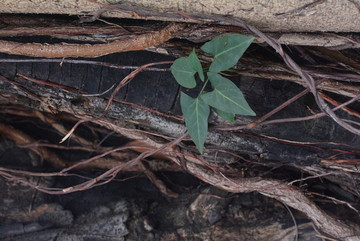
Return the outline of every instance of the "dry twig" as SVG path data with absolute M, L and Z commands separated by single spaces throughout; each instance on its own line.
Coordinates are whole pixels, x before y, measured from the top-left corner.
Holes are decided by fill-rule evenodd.
M 11 54 L 20 55 L 42 57 L 54 58 L 77 57 L 96 57 L 113 53 L 120 52 L 133 51 L 145 49 L 162 43 L 176 36 L 176 34 L 184 28 L 184 24 L 170 24 L 158 31 L 137 35 L 132 38 L 124 40 L 119 40 L 108 43 L 91 45 L 85 44 L 51 44 L 29 43 L 20 43 L 2 40 L 0 40 L 0 52 Z

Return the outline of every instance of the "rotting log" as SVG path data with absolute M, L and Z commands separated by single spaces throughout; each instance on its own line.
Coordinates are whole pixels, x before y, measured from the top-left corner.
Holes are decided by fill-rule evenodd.
M 288 140 L 264 135 L 271 127 L 260 128 L 256 127 L 246 131 L 223 132 L 215 128 L 219 124 L 216 119 L 211 119 L 210 123 L 216 126 L 210 131 L 207 144 L 208 150 L 203 156 L 197 155 L 193 148 L 186 143 L 176 147 L 164 144 L 186 132 L 180 118 L 169 119 L 150 111 L 119 103 L 113 103 L 106 116 L 102 116 L 107 102 L 101 98 L 80 96 L 81 94 L 38 85 L 29 86 L 2 79 L 0 95 L 3 106 L 16 104 L 51 113 L 62 112 L 72 114 L 80 120 L 94 123 L 119 133 L 131 139 L 143 141 L 157 152 L 162 152 L 171 160 L 195 176 L 208 183 L 231 192 L 245 192 L 256 191 L 280 201 L 294 208 L 302 211 L 320 228 L 325 232 L 333 236 L 347 240 L 358 240 L 359 226 L 336 220 L 319 208 L 298 188 L 292 186 L 288 183 L 269 178 L 240 178 L 236 175 L 240 170 L 228 167 L 237 164 L 238 158 L 248 157 L 254 163 L 269 162 L 276 162 L 302 170 L 310 174 L 326 179 L 338 184 L 353 195 L 358 196 L 358 186 L 359 180 L 358 173 L 344 169 L 335 171 L 336 165 L 325 165 L 329 161 L 328 157 L 333 154 L 328 147 L 317 147 L 315 143 Z M 277 74 L 288 80 L 299 80 L 295 73 L 275 63 L 261 73 L 264 62 L 256 66 L 256 59 L 247 59 L 246 67 L 249 71 L 239 66 L 239 73 L 276 78 Z M 122 5 L 120 9 L 127 16 L 138 18 L 156 19 L 160 17 L 159 11 L 147 6 L 147 10 L 141 9 L 136 9 L 131 5 Z M 338 90 L 335 82 L 324 81 L 319 84 L 319 88 L 350 97 L 357 97 L 358 91 L 352 84 L 345 84 Z M 327 1 L 316 1 L 288 11 L 278 12 L 277 16 L 284 17 L 304 17 L 309 10 L 316 9 Z M 192 19 L 182 13 L 173 12 L 169 11 L 169 17 L 179 20 L 178 14 L 187 21 L 194 22 L 205 21 L 212 18 L 203 13 L 195 15 L 197 19 Z M 352 39 L 337 35 L 334 39 L 342 39 L 347 42 L 333 45 L 348 48 L 357 47 L 358 43 Z M 303 68 L 314 77 L 329 79 L 332 75 L 317 70 Z M 152 155 L 151 150 L 144 150 L 141 155 L 132 159 L 131 167 L 142 158 Z M 157 181 L 149 169 L 148 176 L 159 189 L 166 189 L 163 184 Z M 341 80 L 350 80 L 355 83 L 358 75 L 336 75 Z M 142 49 L 163 42 L 175 35 L 172 35 L 149 45 L 143 44 Z M 356 72 L 357 67 L 353 63 L 347 62 L 346 67 Z M 252 119 L 239 117 L 238 121 L 244 124 L 250 123 Z M 281 148 L 280 143 L 287 145 L 294 145 L 291 151 Z M 121 169 L 117 166 L 109 166 L 115 173 Z M 143 133 L 147 131 L 157 133 L 157 137 Z M 342 155 L 348 151 L 343 149 L 334 155 Z M 68 56 L 81 56 L 74 53 L 73 48 Z M 73 188 L 62 190 L 66 193 L 73 192 Z M 170 196 L 175 194 L 165 190 L 164 193 Z M 212 165 L 225 165 L 214 169 Z M 356 1 L 348 1 L 356 7 Z M 146 167 L 141 167 L 141 171 L 147 171 Z M 103 54 L 96 53 L 90 56 L 97 56 Z M 279 39 L 286 42 L 282 37 L 287 35 L 282 35 Z M 354 148 L 349 153 L 356 153 Z M 21 77 L 27 79 L 24 75 L 16 75 Z M 236 178 L 228 178 L 233 174 Z M 40 50 L 43 45 L 37 45 Z M 346 183 L 350 178 L 352 183 Z M 290 161 L 296 163 L 291 166 Z M 203 61 L 208 57 L 204 56 Z
M 95 123 L 117 132 L 129 138 L 143 141 L 154 148 L 162 148 L 163 143 L 155 138 L 129 130 L 134 124 L 148 130 L 175 138 L 181 133 L 185 131 L 182 123 L 170 122 L 164 118 L 140 109 L 137 110 L 119 103 L 113 103 L 106 117 L 98 117 L 106 105 L 106 101 L 95 96 L 89 99 L 86 106 L 74 104 L 73 100 L 78 98 L 78 94 L 49 87 L 37 86 L 38 95 L 31 95 L 31 89 L 17 88 L 15 83 L 10 84 L 2 78 L 0 93 L 3 97 L 3 105 L 7 102 L 41 110 L 47 112 L 60 112 L 71 113 L 77 118 Z M 333 236 L 347 240 L 359 240 L 357 235 L 360 231 L 360 227 L 354 224 L 344 223 L 327 214 L 319 208 L 299 189 L 277 180 L 265 178 L 230 178 L 203 166 L 205 160 L 211 163 L 211 159 L 215 160 L 220 157 L 222 161 L 231 164 L 231 158 L 218 154 L 206 153 L 201 158 L 186 150 L 168 148 L 164 150 L 172 161 L 185 168 L 188 172 L 206 182 L 219 188 L 232 192 L 251 192 L 256 191 L 280 201 L 303 212 L 323 231 Z M 225 139 L 219 142 L 220 133 L 216 131 L 210 131 L 209 139 L 207 144 L 215 147 L 219 147 L 223 150 L 227 149 L 254 156 L 261 154 L 263 161 L 266 160 L 266 146 L 264 140 L 260 142 L 233 134 L 227 134 Z M 285 157 L 289 159 L 300 158 L 305 159 L 310 157 L 301 156 L 297 155 Z M 242 143 L 240 150 L 237 143 Z M 65 193 L 72 189 L 65 189 Z M 167 128 L 163 129 L 166 122 Z M 182 164 L 183 159 L 187 161 Z M 119 168 L 115 167 L 110 170 Z

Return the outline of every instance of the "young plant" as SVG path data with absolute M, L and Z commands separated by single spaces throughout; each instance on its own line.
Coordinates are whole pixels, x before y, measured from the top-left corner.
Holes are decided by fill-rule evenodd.
M 218 37 L 204 44 L 201 48 L 201 50 L 214 56 L 213 62 L 211 64 L 208 71 L 205 75 L 201 64 L 194 50 L 186 57 L 179 58 L 171 65 L 171 71 L 177 82 L 182 86 L 186 88 L 192 88 L 196 87 L 196 82 L 195 75 L 198 74 L 200 80 L 205 83 L 195 99 L 182 92 L 180 95 L 180 102 L 186 125 L 189 134 L 198 149 L 200 153 L 202 153 L 208 130 L 208 118 L 212 108 L 216 113 L 227 121 L 234 122 L 235 114 L 254 116 L 256 115 L 248 104 L 239 88 L 233 82 L 219 74 L 222 71 L 226 71 L 235 65 L 252 42 L 254 38 L 245 36 L 238 34 L 231 34 Z M 203 91 L 205 87 L 210 80 L 212 91 L 208 92 Z

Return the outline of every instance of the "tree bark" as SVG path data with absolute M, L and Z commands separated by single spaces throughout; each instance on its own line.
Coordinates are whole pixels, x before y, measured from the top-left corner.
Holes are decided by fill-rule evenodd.
M 45 0 L 39 4 L 35 1 L 26 0 L 18 1 L 4 0 L 0 9 L 0 13 L 25 13 L 48 14 L 63 14 L 77 16 L 81 14 L 102 15 L 107 17 L 126 18 L 167 21 L 197 22 L 213 15 L 230 16 L 238 18 L 254 26 L 267 33 L 276 33 L 277 37 L 281 43 L 288 44 L 322 46 L 336 46 L 359 47 L 358 43 L 360 28 L 360 21 L 358 17 L 360 10 L 360 0 L 347 1 L 337 0 L 330 1 L 320 0 L 310 0 L 302 1 L 290 0 L 285 3 L 275 0 L 262 3 L 255 1 L 248 1 L 236 2 L 229 0 L 219 2 L 214 0 L 200 1 L 193 0 L 180 3 L 176 1 L 159 0 L 155 2 L 151 0 L 127 1 L 119 5 L 116 1 L 104 0 L 99 1 L 91 0 L 74 1 L 70 0 L 59 1 Z M 342 36 L 333 35 L 334 32 L 349 33 Z M 194 14 L 203 17 L 193 18 L 186 14 Z M 321 35 L 317 32 L 326 32 Z
M 228 0 L 219 2 L 215 0 L 198 1 L 194 0 L 183 2 L 163 0 L 154 1 L 150 0 L 130 0 L 122 4 L 127 7 L 128 11 L 113 11 L 106 13 L 104 16 L 134 18 L 145 18 L 140 14 L 132 14 L 131 11 L 140 7 L 144 7 L 153 13 L 154 16 L 146 16 L 146 19 L 151 19 L 171 21 L 179 20 L 176 11 L 195 14 L 213 15 L 214 14 L 238 17 L 250 24 L 254 25 L 264 31 L 275 32 L 360 32 L 360 21 L 359 17 L 360 5 L 360 1 L 356 0 L 348 1 L 336 0 L 332 1 L 318 0 L 308 0 L 304 1 L 290 0 L 285 4 L 281 1 L 272 0 L 262 3 L 258 1 L 240 1 L 242 2 Z M 20 1 L 4 0 L 0 10 L 3 13 L 34 13 L 65 14 L 76 15 L 94 12 L 107 6 L 98 3 L 102 3 L 113 5 L 115 10 L 117 5 L 117 1 L 104 0 L 100 1 L 87 0 L 77 1 L 67 0 L 61 1 L 43 0 L 40 5 L 37 1 L 24 0 Z M 192 21 L 192 19 L 183 17 L 183 21 Z
M 348 97 L 354 102 L 359 96 L 359 65 L 356 50 L 348 55 L 323 48 L 288 48 L 284 51 L 280 44 L 314 45 L 341 48 L 358 48 L 360 0 L 345 1 L 335 0 L 299 1 L 291 0 L 285 5 L 276 0 L 265 3 L 224 1 L 187 1 L 180 5 L 175 1 L 128 1 L 117 5 L 110 1 L 85 0 L 81 1 L 53 1 L 43 0 L 41 5 L 34 5 L 36 1 L 27 0 L 16 2 L 6 0 L 0 8 L 1 13 L 50 13 L 75 15 L 86 13 L 91 18 L 84 18 L 79 22 L 94 21 L 103 16 L 109 17 L 174 21 L 187 23 L 172 23 L 157 29 L 159 21 L 147 30 L 140 29 L 136 34 L 121 27 L 121 38 L 109 43 L 91 45 L 78 39 L 69 32 L 83 31 L 75 25 L 64 36 L 58 28 L 54 17 L 48 27 L 37 27 L 41 35 L 79 41 L 80 44 L 19 43 L 7 40 L 0 40 L 0 52 L 32 56 L 57 57 L 92 57 L 148 48 L 155 52 L 168 53 L 168 61 L 156 63 L 171 63 L 172 58 L 186 55 L 192 47 L 224 32 L 236 32 L 257 34 L 271 46 L 281 55 L 280 64 L 269 49 L 253 50 L 251 56 L 245 56 L 235 68 L 237 74 L 269 78 L 272 82 L 240 76 L 236 82 L 259 116 L 264 116 L 295 95 L 305 97 L 283 112 L 276 112 L 275 119 L 267 123 L 250 117 L 237 116 L 237 122 L 232 126 L 213 115 L 209 119 L 210 127 L 203 155 L 199 155 L 190 141 L 183 139 L 186 131 L 182 118 L 178 116 L 180 88 L 172 81 L 170 73 L 165 71 L 157 76 L 147 75 L 137 87 L 129 84 L 125 92 L 119 93 L 111 105 L 101 94 L 87 95 L 82 92 L 100 92 L 119 82 L 118 76 L 126 73 L 124 79 L 130 80 L 143 69 L 128 74 L 127 69 L 111 74 L 108 68 L 112 63 L 102 63 L 101 70 L 89 65 L 79 67 L 74 59 L 65 59 L 58 65 L 50 67 L 50 62 L 31 64 L 29 74 L 26 65 L 12 65 L 11 61 L 0 66 L 0 73 L 8 77 L 0 76 L 0 113 L 5 114 L 5 124 L 0 124 L 0 132 L 20 146 L 25 147 L 49 160 L 58 168 L 63 167 L 64 161 L 46 148 L 27 145 L 36 140 L 15 128 L 10 128 L 12 116 L 17 114 L 5 111 L 7 107 L 20 107 L 30 111 L 72 115 L 73 119 L 94 124 L 134 141 L 131 150 L 139 151 L 140 155 L 113 152 L 113 158 L 123 158 L 120 163 L 110 162 L 100 168 L 108 169 L 103 174 L 68 188 L 52 190 L 31 184 L 23 179 L 14 177 L 5 167 L 0 170 L 2 176 L 51 194 L 62 194 L 90 188 L 100 181 L 108 182 L 123 170 L 144 172 L 154 185 L 164 194 L 176 198 L 178 194 L 167 188 L 166 184 L 155 175 L 154 170 L 185 171 L 211 185 L 230 192 L 258 192 L 281 202 L 304 213 L 319 228 L 332 236 L 350 241 L 360 240 L 360 226 L 348 220 L 339 220 L 322 209 L 308 196 L 311 192 L 293 184 L 321 177 L 333 188 L 338 188 L 355 203 L 360 194 L 358 190 L 360 179 L 356 164 L 358 152 L 357 145 L 359 137 L 349 133 L 345 135 L 336 123 L 324 119 L 297 118 L 304 122 L 295 122 L 296 117 L 323 110 L 316 118 L 337 108 L 329 106 L 325 109 L 311 98 L 307 99 L 306 93 L 314 91 L 315 100 L 318 96 L 336 106 L 340 104 L 326 95 L 326 91 L 342 95 L 342 101 Z M 0 36 L 20 36 L 24 26 L 24 35 L 32 34 L 32 25 L 12 26 L 0 32 Z M 343 108 L 340 117 L 353 124 L 359 115 L 355 107 Z M 277 169 L 283 167 L 302 175 L 298 180 L 290 174 L 260 169 L 263 167 Z M 158 168 L 140 160 L 148 157 L 163 159 Z M 176 46 L 176 41 L 163 43 L 174 37 L 190 40 L 193 44 Z M 106 56 L 114 60 L 124 59 L 127 65 L 131 52 Z M 243 20 L 245 24 L 226 26 L 230 23 L 224 15 Z M 347 205 L 351 212 L 359 212 L 348 202 L 329 197 L 333 201 Z M 291 57 L 306 58 L 306 65 L 299 67 Z M 78 143 L 91 147 L 93 141 L 82 138 Z M 212 60 L 205 54 L 198 54 L 204 64 Z M 84 35 L 97 35 L 96 27 Z M 97 150 L 94 145 L 95 151 L 105 156 L 108 150 Z M 304 89 L 287 81 L 299 83 L 310 89 Z M 6 26 L 10 16 L 4 16 L 2 23 Z M 310 82 L 305 78 L 308 74 L 317 79 Z M 133 58 L 142 60 L 143 51 Z M 246 23 L 256 26 L 267 34 L 260 32 Z M 260 58 L 267 50 L 269 54 L 265 60 Z M 101 167 L 94 162 L 87 167 Z M 287 50 L 295 52 L 294 56 L 287 55 Z M 274 84 L 273 79 L 287 80 Z M 159 57 L 153 55 L 146 64 Z M 71 168 L 66 167 L 61 173 L 67 173 Z M 302 177 L 303 172 L 314 176 Z M 62 127 L 61 135 L 65 135 L 66 129 Z M 40 31 L 51 31 L 50 36 Z M 286 123 L 273 127 L 273 123 Z M 333 32 L 348 32 L 339 35 Z M 13 62 L 24 60 L 17 58 Z M 245 128 L 232 129 L 241 126 Z

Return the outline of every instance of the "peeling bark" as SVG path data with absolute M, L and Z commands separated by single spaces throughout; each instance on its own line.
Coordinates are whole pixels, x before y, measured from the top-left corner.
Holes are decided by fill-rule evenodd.
M 135 36 L 130 39 L 114 41 L 109 43 L 89 45 L 91 44 L 53 44 L 27 43 L 19 43 L 8 41 L 0 40 L 0 52 L 18 55 L 33 56 L 39 56 L 51 58 L 64 57 L 96 57 L 113 53 L 140 50 L 148 48 L 162 43 L 174 37 L 180 30 L 184 28 L 184 25 L 180 24 L 169 24 L 169 25 L 158 31 Z
M 211 185 L 229 192 L 238 193 L 256 192 L 279 201 L 305 214 L 322 231 L 334 237 L 348 241 L 360 241 L 360 226 L 356 223 L 340 220 L 322 209 L 299 187 L 292 185 L 313 178 L 323 178 L 339 186 L 351 196 L 359 197 L 358 185 L 360 181 L 356 164 L 357 147 L 340 143 L 315 143 L 278 138 L 264 134 L 268 129 L 253 125 L 248 132 L 216 126 L 209 132 L 204 155 L 198 155 L 193 147 L 178 134 L 187 132 L 181 119 L 125 103 L 111 103 L 119 87 L 111 96 L 111 102 L 99 97 L 86 96 L 76 93 L 77 87 L 62 88 L 63 84 L 47 88 L 41 80 L 31 84 L 22 84 L 0 77 L 0 106 L 16 105 L 37 110 L 37 117 L 45 122 L 49 122 L 39 111 L 51 113 L 66 113 L 81 121 L 95 124 L 134 140 L 126 145 L 109 151 L 101 150 L 101 154 L 62 170 L 60 174 L 82 167 L 109 169 L 102 174 L 70 187 L 54 189 L 39 186 L 20 177 L 37 174 L 1 168 L 1 176 L 50 194 L 62 194 L 86 190 L 92 187 L 109 182 L 122 170 L 143 172 L 162 193 L 170 197 L 178 197 L 177 193 L 170 190 L 163 181 L 158 178 L 153 171 L 176 171 L 183 170 Z M 317 88 L 346 96 L 359 98 L 358 85 L 344 82 L 359 82 L 358 62 L 338 53 L 325 50 L 314 51 L 315 55 L 332 63 L 334 58 L 337 65 L 328 64 L 334 69 L 333 73 L 310 67 L 317 62 L 309 57 L 310 68 L 303 71 L 303 67 L 298 66 L 274 38 L 279 38 L 283 44 L 290 35 L 284 34 L 265 35 L 244 23 L 239 25 L 260 36 L 280 53 L 284 60 L 293 71 L 289 71 L 285 65 L 270 61 L 257 63 L 257 58 L 244 58 L 237 68 L 238 72 L 253 76 L 290 80 L 307 86 L 318 97 Z M 230 26 L 226 31 L 224 26 L 213 26 L 209 32 L 201 26 L 192 33 L 189 25 L 172 23 L 157 31 L 146 32 L 127 39 L 116 40 L 110 43 L 98 44 L 40 44 L 0 41 L 0 52 L 32 56 L 55 57 L 95 57 L 117 52 L 145 49 L 156 46 L 155 51 L 164 50 L 169 51 L 171 55 L 183 56 L 187 51 L 169 47 L 164 42 L 176 36 L 200 42 L 217 34 L 216 29 L 224 28 L 224 32 L 239 32 Z M 168 8 L 166 13 L 161 13 L 156 3 L 148 5 L 145 1 L 135 5 L 128 2 L 117 6 L 101 4 L 108 12 L 108 16 L 154 19 L 168 19 L 205 24 L 209 21 L 213 23 L 227 24 L 231 23 L 216 10 L 198 12 L 195 8 L 190 11 L 179 6 L 177 10 Z M 283 21 L 288 18 L 294 19 L 301 23 L 323 13 L 319 6 L 327 6 L 327 1 L 320 0 L 309 2 L 292 2 L 288 8 L 271 13 L 273 18 Z M 322 46 L 329 36 L 333 42 L 329 45 L 339 48 L 359 47 L 359 43 L 348 35 L 319 35 L 309 37 L 305 34 L 297 34 L 297 39 L 305 37 L 305 43 L 314 44 L 319 38 Z M 261 165 L 276 169 L 280 166 L 290 167 L 314 175 L 288 182 L 281 175 L 279 179 L 265 177 L 269 171 L 264 174 L 260 170 Z M 0 132 L 20 146 L 35 142 L 31 137 L 4 124 L 0 124 Z M 64 162 L 43 147 L 29 147 L 32 151 L 39 152 L 56 167 L 61 168 Z M 319 104 L 320 109 L 332 112 L 341 104 L 321 93 L 321 100 L 325 99 L 337 107 L 332 109 L 324 101 L 325 109 Z M 76 140 L 85 147 L 97 149 L 92 142 L 79 136 Z M 71 133 L 57 123 L 47 123 L 67 137 Z M 148 157 L 161 158 L 160 165 L 155 165 L 141 160 Z M 98 159 L 92 162 L 95 157 L 102 157 L 110 154 L 114 159 L 126 158 L 118 163 L 114 160 Z M 333 159 L 337 156 L 353 155 L 346 160 L 351 165 L 339 165 L 343 159 Z M 358 212 L 350 203 L 329 197 L 332 201 L 346 205 L 353 211 Z M 122 155 L 116 152 L 125 149 L 139 151 L 139 156 L 133 153 Z M 253 122 L 251 118 L 241 117 L 237 120 L 243 125 Z M 310 74 L 311 82 L 304 83 L 309 79 L 300 80 L 295 71 L 304 76 Z M 358 117 L 358 113 L 350 108 L 343 108 L 346 112 Z M 349 1 L 341 5 L 346 7 L 356 5 L 356 1 Z M 219 124 L 216 116 L 210 120 L 210 124 Z M 209 62 L 209 56 L 200 56 L 204 62 Z M 293 146 L 284 150 L 279 143 Z M 322 78 L 340 81 L 324 81 L 317 86 Z M 242 173 L 244 166 L 254 170 Z M 59 32 L 55 29 L 49 36 L 56 36 Z M 16 34 L 20 29 L 2 34 Z M 99 2 L 92 0 L 86 0 L 95 4 L 99 7 Z M 187 236 L 185 232 L 178 230 L 179 235 Z M 248 166 L 242 165 L 242 161 L 252 163 Z M 258 9 L 248 9 L 249 15 Z M 71 34 L 72 29 L 65 38 L 72 39 Z M 151 225 L 145 224 L 145 229 L 152 229 Z M 94 21 L 99 15 L 97 11 L 93 16 Z M 346 43 L 335 42 L 342 38 Z M 196 7 L 196 2 L 186 2 Z M 16 74 L 30 81 L 25 75 Z M 341 146 L 339 150 L 334 150 L 337 145 Z M 312 77 L 318 77 L 316 84 Z M 257 21 L 254 25 L 261 26 Z M 188 16 L 185 12 L 193 13 Z M 315 28 L 321 26 L 320 22 Z
M 167 21 L 185 21 L 190 22 L 194 19 L 184 17 L 178 13 L 182 12 L 196 14 L 202 14 L 210 16 L 216 14 L 238 17 L 245 21 L 254 25 L 263 31 L 278 32 L 360 32 L 360 21 L 358 17 L 360 9 L 358 0 L 349 1 L 337 0 L 329 1 L 317 0 L 318 1 L 309 0 L 304 1 L 288 0 L 284 5 L 282 1 L 268 1 L 265 3 L 258 1 L 240 1 L 242 2 L 228 0 L 224 1 L 209 0 L 203 1 L 191 0 L 180 3 L 176 1 L 160 0 L 156 1 L 150 0 L 131 0 L 120 3 L 118 1 L 102 0 L 95 1 L 91 0 L 85 0 L 79 1 L 67 0 L 59 1 L 47 0 L 40 2 L 27 0 L 19 1 L 5 0 L 0 8 L 0 12 L 5 13 L 27 13 L 68 14 L 77 16 L 80 14 L 91 14 L 95 13 L 100 9 L 104 9 L 104 6 L 112 5 L 112 10 L 117 7 L 122 7 L 123 11 L 107 11 L 104 15 L 109 17 L 153 19 Z M 133 14 L 134 10 L 144 10 L 138 14 Z
M 318 207 L 299 189 L 295 187 L 274 179 L 262 178 L 235 178 L 227 177 L 225 173 L 217 172 L 204 166 L 206 160 L 211 162 L 211 154 L 207 153 L 201 157 L 185 150 L 180 150 L 171 146 L 164 150 L 170 159 L 193 175 L 207 183 L 230 192 L 258 192 L 264 195 L 278 200 L 306 214 L 306 216 L 312 220 L 319 229 L 335 237 L 350 241 L 355 241 L 360 240 L 360 226 L 353 224 L 340 221 L 326 213 Z M 101 113 L 101 109 L 105 108 L 106 102 L 98 98 L 94 98 L 89 102 L 91 108 L 85 110 L 82 106 L 72 105 L 71 100 L 76 98 L 73 94 L 47 88 L 38 87 L 41 91 L 38 93 L 47 93 L 46 102 L 42 102 L 41 106 L 32 104 L 32 100 L 25 96 L 16 89 L 12 88 L 3 84 L 1 93 L 13 93 L 16 97 L 16 102 L 19 104 L 44 110 L 55 110 L 52 106 L 56 106 L 56 111 L 71 113 L 76 113 L 75 116 L 81 119 L 88 119 L 95 123 L 116 131 L 132 139 L 137 139 L 142 141 L 156 149 L 162 148 L 163 144 L 146 135 L 127 130 L 121 126 L 129 126 L 129 122 L 135 123 L 137 119 L 138 124 L 144 125 L 160 131 L 156 126 L 157 123 L 164 123 L 164 119 L 159 120 L 159 117 L 151 118 L 148 113 L 131 110 L 127 107 L 117 103 L 114 103 L 109 110 L 109 116 L 100 118 L 96 117 L 96 113 Z M 209 141 L 214 145 L 228 148 L 232 146 L 230 142 L 240 143 L 244 143 L 249 140 L 230 140 L 239 137 L 229 135 L 223 143 L 216 143 L 216 138 L 212 139 L 211 135 L 216 135 L 216 132 L 210 133 Z M 260 143 L 254 143 L 248 142 L 247 151 L 250 155 L 252 147 L 256 147 L 252 152 L 267 152 L 262 147 Z M 176 136 L 182 128 L 178 124 L 174 123 L 171 128 L 167 131 L 166 135 Z M 164 125 L 161 130 L 164 135 Z M 141 121 L 141 119 L 146 120 L 146 122 Z M 118 116 L 115 119 L 114 114 Z M 118 169 L 118 166 L 112 169 Z

